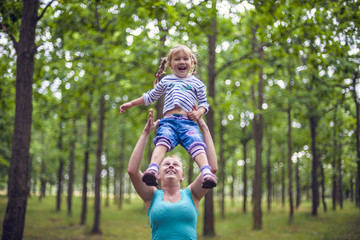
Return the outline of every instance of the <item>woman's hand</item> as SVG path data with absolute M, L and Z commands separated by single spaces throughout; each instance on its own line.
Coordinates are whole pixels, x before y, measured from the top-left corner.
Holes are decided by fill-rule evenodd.
M 160 120 L 158 118 L 158 120 L 154 122 L 153 110 L 151 109 L 149 109 L 149 115 L 148 120 L 144 128 L 144 132 L 147 134 L 150 134 L 151 131 L 155 129 L 158 124 Z

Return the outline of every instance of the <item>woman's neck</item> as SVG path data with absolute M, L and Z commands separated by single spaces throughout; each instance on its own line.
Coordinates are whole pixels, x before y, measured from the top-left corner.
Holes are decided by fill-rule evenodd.
M 167 202 L 171 202 L 173 203 L 177 202 L 181 199 L 180 186 L 165 186 L 161 189 L 163 189 L 164 193 L 163 201 Z

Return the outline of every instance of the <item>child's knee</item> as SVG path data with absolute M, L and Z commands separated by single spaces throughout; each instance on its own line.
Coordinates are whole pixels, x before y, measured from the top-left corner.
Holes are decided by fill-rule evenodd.
M 192 158 L 195 160 L 195 158 L 201 154 L 204 154 L 206 159 L 206 147 L 205 143 L 201 142 L 196 142 L 192 144 L 191 144 L 188 149 L 188 151 Z
M 165 137 L 157 137 L 154 139 L 154 143 L 156 147 L 156 148 L 163 147 L 167 148 L 166 149 L 166 151 L 171 151 L 173 148 L 172 144 L 170 140 L 171 139 L 169 139 Z

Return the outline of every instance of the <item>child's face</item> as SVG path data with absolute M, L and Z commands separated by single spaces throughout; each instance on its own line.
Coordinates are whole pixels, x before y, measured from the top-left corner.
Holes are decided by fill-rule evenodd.
M 193 65 L 193 62 L 190 55 L 185 53 L 183 50 L 177 51 L 179 52 L 174 53 L 169 63 L 169 67 L 173 73 L 175 75 L 181 78 L 186 78 L 188 75 Z

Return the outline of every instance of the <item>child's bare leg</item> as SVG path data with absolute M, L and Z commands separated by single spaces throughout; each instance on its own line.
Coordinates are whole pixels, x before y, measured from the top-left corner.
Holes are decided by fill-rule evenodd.
M 157 186 L 157 182 L 159 167 L 162 161 L 163 160 L 168 149 L 166 146 L 161 145 L 157 145 L 153 151 L 151 161 L 142 178 L 142 181 L 146 183 L 147 185 L 152 186 Z
M 201 153 L 197 155 L 196 155 L 194 159 L 198 166 L 199 166 L 203 176 L 203 183 L 202 187 L 205 188 L 212 188 L 216 186 L 217 184 L 216 177 L 211 171 L 211 166 L 209 165 L 207 157 L 205 153 Z

